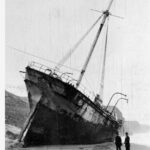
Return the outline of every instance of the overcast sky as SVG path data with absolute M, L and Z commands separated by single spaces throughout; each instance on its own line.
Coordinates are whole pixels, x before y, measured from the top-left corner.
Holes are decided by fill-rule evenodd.
M 54 68 L 54 64 L 24 54 L 16 51 L 12 47 L 50 60 L 56 62 L 58 62 L 79 39 L 101 14 L 91 11 L 90 9 L 104 10 L 107 7 L 109 0 L 29 0 L 31 1 L 24 0 L 6 0 L 6 66 L 6 89 L 16 94 L 26 96 L 25 86 L 23 77 L 19 72 L 20 70 L 24 70 L 27 64 L 31 61 L 36 61 Z M 109 20 L 109 28 L 108 43 L 104 93 L 104 104 L 107 104 L 109 99 L 113 93 L 117 91 L 122 92 L 128 95 L 129 101 L 128 106 L 124 100 L 118 104 L 118 108 L 120 108 L 127 120 L 137 120 L 143 123 L 150 123 L 150 113 L 149 109 L 150 105 L 150 14 L 150 0 L 114 0 L 110 13 L 124 17 L 124 19 L 120 19 L 112 17 Z M 101 35 L 82 83 L 88 87 L 86 88 L 93 90 L 96 94 L 99 90 L 102 59 L 104 48 L 106 25 Z M 65 64 L 76 69 L 81 69 L 89 50 L 99 25 L 98 24 L 72 56 L 69 59 Z M 77 78 L 79 74 L 78 72 L 74 72 L 69 70 L 74 73 L 73 77 Z M 116 97 L 112 103 L 113 105 L 119 97 Z

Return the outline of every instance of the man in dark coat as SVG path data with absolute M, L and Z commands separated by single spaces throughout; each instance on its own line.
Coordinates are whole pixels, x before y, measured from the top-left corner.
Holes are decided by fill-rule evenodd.
M 120 138 L 119 134 L 118 132 L 115 138 L 115 140 L 116 150 L 121 150 L 122 143 L 121 136 Z
M 126 148 L 126 150 L 130 150 L 130 137 L 128 136 L 128 132 L 125 133 L 126 135 L 124 143 Z

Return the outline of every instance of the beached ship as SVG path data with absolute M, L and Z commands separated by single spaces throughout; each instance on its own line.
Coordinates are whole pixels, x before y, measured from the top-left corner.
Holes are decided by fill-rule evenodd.
M 81 71 L 80 76 L 78 80 L 71 78 L 67 73 L 63 73 L 57 68 L 53 69 L 37 63 L 33 62 L 26 67 L 25 78 L 25 84 L 26 84 L 29 102 L 31 112 L 20 134 L 19 141 L 24 143 L 25 146 L 37 145 L 76 144 L 91 144 L 100 143 L 113 140 L 115 134 L 121 126 L 121 123 L 110 113 L 106 109 L 101 103 L 101 98 L 99 94 L 94 97 L 90 97 L 90 95 L 84 93 L 80 88 L 80 84 L 86 70 L 89 61 L 101 32 L 106 20 L 110 14 L 109 10 L 113 1 L 111 1 L 106 11 L 103 11 L 102 14 L 89 30 L 88 33 L 96 23 L 100 20 L 102 21 L 99 28 L 94 41 L 92 45 L 87 59 Z M 103 66 L 105 67 L 105 58 Z M 104 56 L 106 58 L 106 50 Z M 104 70 L 102 75 L 104 77 Z

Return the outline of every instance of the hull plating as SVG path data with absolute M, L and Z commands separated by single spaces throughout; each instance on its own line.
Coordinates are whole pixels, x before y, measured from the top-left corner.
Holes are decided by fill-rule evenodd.
M 37 109 L 35 114 L 34 119 L 31 124 L 29 129 L 26 134 L 24 141 L 26 145 L 44 145 L 55 144 L 53 145 L 60 144 L 91 144 L 103 142 L 110 141 L 113 139 L 113 132 L 111 128 L 103 127 L 99 126 L 86 122 L 81 118 L 75 119 L 73 119 L 65 114 L 60 114 L 54 111 L 49 109 L 45 106 L 39 105 Z
M 26 68 L 26 77 L 25 81 L 27 89 L 30 106 L 32 112 L 21 134 L 20 139 L 26 145 L 32 145 L 65 144 L 92 144 L 110 141 L 114 138 L 114 134 L 115 134 L 119 126 L 109 115 L 107 116 L 103 110 L 99 108 L 84 95 L 79 91 L 71 85 L 65 83 L 60 80 L 44 74 L 30 68 Z

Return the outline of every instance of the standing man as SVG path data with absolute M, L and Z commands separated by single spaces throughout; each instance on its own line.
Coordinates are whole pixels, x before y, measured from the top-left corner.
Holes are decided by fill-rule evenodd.
M 115 140 L 116 150 L 121 150 L 122 143 L 121 136 L 120 138 L 118 131 L 117 134 L 115 138 Z
M 128 136 L 128 132 L 125 133 L 126 135 L 124 143 L 126 148 L 126 150 L 130 150 L 130 137 Z

